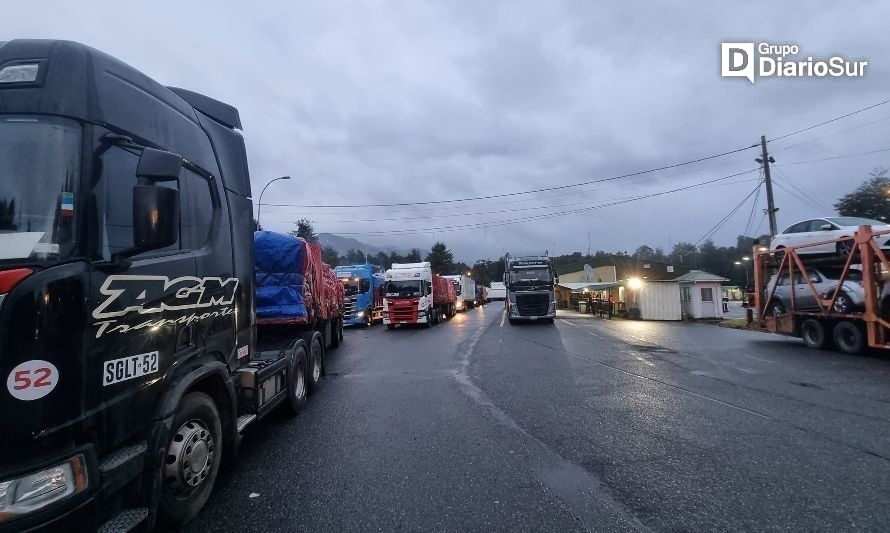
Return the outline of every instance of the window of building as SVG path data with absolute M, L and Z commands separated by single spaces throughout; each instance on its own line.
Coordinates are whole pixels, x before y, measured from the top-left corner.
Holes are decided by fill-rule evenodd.
M 702 287 L 701 292 L 702 302 L 714 302 L 713 295 L 713 288 L 707 287 Z
M 692 300 L 690 287 L 685 286 L 680 288 L 681 292 L 681 298 L 683 302 L 691 302 Z

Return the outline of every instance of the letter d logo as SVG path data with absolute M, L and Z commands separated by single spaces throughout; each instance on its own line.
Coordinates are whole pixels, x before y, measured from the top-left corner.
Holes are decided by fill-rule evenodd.
M 751 83 L 755 83 L 754 74 L 754 43 L 721 43 L 721 76 L 726 77 L 746 77 Z

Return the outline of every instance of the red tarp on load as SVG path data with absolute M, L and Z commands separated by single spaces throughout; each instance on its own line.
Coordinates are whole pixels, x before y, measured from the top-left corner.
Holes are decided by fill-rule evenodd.
M 453 283 L 449 280 L 437 274 L 433 274 L 433 297 L 435 305 L 444 304 L 456 304 L 456 295 Z

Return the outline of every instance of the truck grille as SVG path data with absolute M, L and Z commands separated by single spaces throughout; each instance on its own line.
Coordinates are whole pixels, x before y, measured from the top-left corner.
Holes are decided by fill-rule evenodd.
M 516 293 L 516 305 L 521 316 L 544 316 L 548 314 L 549 310 L 550 298 L 548 293 L 526 294 Z
M 389 316 L 391 322 L 398 323 L 403 321 L 408 322 L 416 322 L 417 318 L 417 304 L 411 305 L 389 305 Z
M 344 319 L 348 321 L 355 318 L 356 306 L 356 297 L 352 296 L 346 298 L 344 302 Z

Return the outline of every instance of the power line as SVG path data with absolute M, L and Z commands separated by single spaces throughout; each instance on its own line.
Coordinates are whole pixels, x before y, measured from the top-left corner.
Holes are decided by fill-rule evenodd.
M 821 210 L 829 212 L 833 211 L 833 209 L 829 208 L 818 199 L 807 191 L 804 187 L 801 186 L 794 180 L 790 176 L 776 168 L 777 173 L 781 176 L 786 184 L 794 189 L 804 197 L 809 200 Z
M 846 129 L 840 130 L 821 136 L 817 137 L 781 148 L 784 151 L 827 138 L 859 129 L 871 125 L 885 121 L 890 119 L 890 115 L 889 115 L 882 118 L 857 125 Z
M 807 206 L 816 210 L 817 211 L 822 211 L 822 208 L 815 204 L 810 200 L 802 195 L 795 192 L 778 181 L 774 179 L 774 184 L 783 190 L 788 193 L 802 203 L 806 204 Z
M 407 235 L 421 233 L 429 233 L 451 231 L 459 231 L 507 225 L 564 216 L 622 204 L 690 189 L 707 184 L 721 181 L 756 171 L 758 169 L 750 169 L 745 171 L 698 183 L 665 191 L 643 195 L 626 199 L 588 207 L 554 213 L 537 215 L 497 221 L 480 222 L 461 225 L 433 227 L 427 228 L 410 228 L 399 230 L 364 232 L 336 232 L 340 235 Z
M 693 245 L 697 246 L 702 242 L 713 236 L 749 199 L 753 195 L 759 190 L 762 183 L 759 183 L 749 194 L 744 197 L 740 203 L 707 232 Z
M 443 204 L 483 200 L 523 195 L 584 186 L 637 176 L 684 166 L 709 160 L 744 151 L 757 146 L 756 143 L 752 145 L 721 153 L 683 162 L 650 169 L 573 184 L 548 187 L 531 190 L 497 194 L 484 196 L 444 200 L 436 200 L 420 202 L 402 202 L 383 204 L 352 204 L 330 205 L 290 204 L 291 207 L 336 208 L 377 207 L 389 207 L 423 205 Z
M 336 220 L 313 220 L 314 223 L 335 224 L 401 221 L 424 220 L 441 218 L 460 217 L 510 213 L 584 205 L 595 205 L 590 201 L 582 201 L 563 204 L 546 205 L 538 206 L 490 211 L 465 212 L 409 217 L 393 217 L 362 219 Z M 751 181 L 749 178 L 744 180 L 726 181 L 718 183 L 707 183 L 703 185 L 692 185 L 696 187 L 721 186 L 742 183 L 747 183 Z M 631 199 L 635 199 L 639 196 L 632 196 L 602 200 L 598 200 L 598 202 L 611 202 Z M 270 222 L 286 223 L 293 220 L 274 220 Z M 331 213 L 334 214 L 344 214 L 342 213 Z
M 770 139 L 770 142 L 780 140 L 807 131 L 811 130 L 816 128 L 857 114 L 886 104 L 890 103 L 890 99 L 883 101 L 851 112 L 804 128 Z
M 783 163 L 781 166 L 795 165 L 815 163 L 820 162 L 840 159 L 861 156 L 890 151 L 890 148 L 884 148 L 876 150 L 864 152 L 846 154 L 835 156 L 811 160 L 799 161 L 787 163 Z
M 763 184 L 763 180 L 758 187 L 753 200 L 752 205 L 745 228 L 744 235 L 748 235 L 748 231 L 750 230 L 753 223 L 754 218 L 754 214 L 758 203 L 760 190 Z M 763 179 L 763 173 L 761 169 L 761 180 Z

